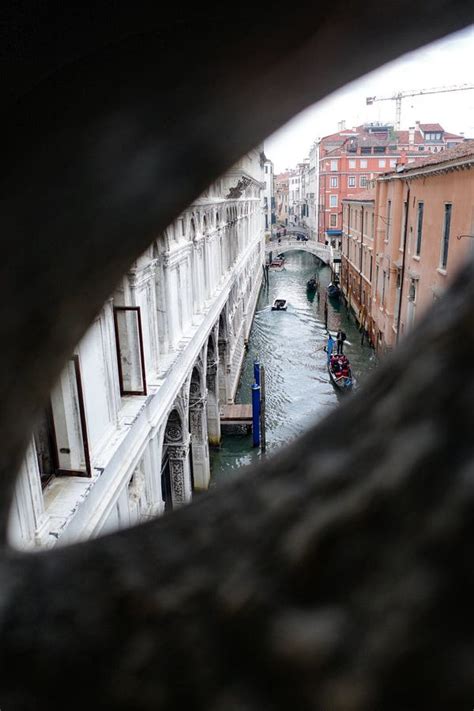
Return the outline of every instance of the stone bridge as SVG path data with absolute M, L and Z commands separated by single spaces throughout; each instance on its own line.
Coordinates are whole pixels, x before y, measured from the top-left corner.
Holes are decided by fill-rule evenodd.
M 269 241 L 265 246 L 266 254 L 269 255 L 270 251 L 274 257 L 279 253 L 284 253 L 294 251 L 304 251 L 313 254 L 326 264 L 329 264 L 330 260 L 330 248 L 327 246 L 312 240 L 305 241 L 294 238 L 288 238 L 290 239 L 285 239 Z

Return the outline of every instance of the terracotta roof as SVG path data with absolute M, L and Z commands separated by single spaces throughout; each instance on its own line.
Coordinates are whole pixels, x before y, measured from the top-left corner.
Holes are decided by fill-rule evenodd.
M 427 131 L 431 131 L 444 132 L 444 130 L 442 126 L 438 123 L 434 123 L 430 124 L 419 124 L 420 129 L 425 132 Z
M 386 146 L 394 142 L 390 140 L 390 135 L 382 134 L 372 133 L 370 134 L 365 134 L 361 136 L 359 142 L 359 146 L 365 146 L 369 147 L 378 146 Z
M 375 188 L 368 188 L 354 193 L 350 193 L 347 197 L 343 198 L 343 201 L 364 201 L 375 200 Z
M 464 140 L 464 136 L 459 135 L 446 132 L 444 132 L 444 138 L 445 140 L 452 139 L 457 139 Z
M 470 156 L 474 159 L 474 140 L 468 140 L 457 145 L 452 148 L 441 151 L 437 153 L 432 153 L 428 155 L 421 156 L 414 161 L 406 164 L 405 165 L 401 174 L 404 174 L 412 170 L 418 170 L 423 167 L 438 164 L 448 164 L 453 161 Z M 393 176 L 395 174 L 390 172 L 389 176 Z
M 338 132 L 322 137 L 321 142 L 330 142 L 333 140 L 338 140 L 342 143 L 348 138 L 352 136 L 355 137 L 358 135 L 358 130 L 346 129 L 345 130 Z
M 410 145 L 409 142 L 409 131 L 405 130 L 395 131 L 399 144 L 406 144 Z M 416 130 L 414 132 L 414 144 L 418 144 L 425 143 L 423 136 L 420 131 Z

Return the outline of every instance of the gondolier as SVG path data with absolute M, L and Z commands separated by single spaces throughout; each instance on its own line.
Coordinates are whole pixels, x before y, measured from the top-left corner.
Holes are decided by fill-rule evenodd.
M 337 354 L 342 356 L 343 352 L 343 346 L 345 339 L 346 341 L 346 336 L 345 332 L 340 329 L 339 329 L 336 335 L 337 347 Z

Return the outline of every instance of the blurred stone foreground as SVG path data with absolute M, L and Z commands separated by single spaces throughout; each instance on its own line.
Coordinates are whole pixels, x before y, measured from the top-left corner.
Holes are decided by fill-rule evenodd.
M 383 364 L 362 392 L 281 454 L 242 479 L 213 492 L 172 515 L 95 541 L 33 555 L 19 554 L 4 544 L 1 560 L 0 629 L 0 704 L 3 711 L 99 708 L 147 710 L 189 708 L 210 711 L 261 711 L 292 708 L 346 711 L 471 708 L 474 696 L 472 524 L 473 520 L 473 333 L 474 273 L 471 265 L 411 338 Z M 383 4 L 299 3 L 291 14 L 274 3 L 223 8 L 201 3 L 186 14 L 182 7 L 161 8 L 156 17 L 146 9 L 83 5 L 74 12 L 43 2 L 40 18 L 31 7 L 10 3 L 3 9 L 10 40 L 3 45 L 3 183 L 0 228 L 2 236 L 0 390 L 0 474 L 3 487 L 0 515 L 4 540 L 14 479 L 35 417 L 70 352 L 126 267 L 179 212 L 228 166 L 298 110 L 369 69 L 471 22 L 468 2 L 436 2 L 429 12 L 403 0 Z

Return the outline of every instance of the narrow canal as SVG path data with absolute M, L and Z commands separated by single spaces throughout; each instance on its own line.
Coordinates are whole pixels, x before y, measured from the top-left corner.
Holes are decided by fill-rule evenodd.
M 266 368 L 266 402 L 267 456 L 271 456 L 275 450 L 295 438 L 339 404 L 338 398 L 327 373 L 325 352 L 326 334 L 324 322 L 324 294 L 331 277 L 330 270 L 311 254 L 302 251 L 288 253 L 284 270 L 279 272 L 270 270 L 268 287 L 262 287 L 249 340 L 249 349 L 244 362 L 236 402 L 250 403 L 254 361 L 257 357 Z M 211 452 L 212 486 L 238 473 L 241 468 L 257 460 L 262 456 L 259 449 L 252 449 L 252 437 L 236 427 L 230 432 L 228 428 L 223 431 L 222 446 Z M 345 348 L 358 384 L 375 365 L 373 350 L 367 345 L 360 346 L 361 337 L 353 318 L 346 313 L 346 307 L 328 302 L 328 326 L 332 332 L 341 327 L 346 333 L 349 344 Z M 321 298 L 307 296 L 306 284 L 307 280 L 316 273 L 320 276 Z M 287 312 L 271 311 L 271 303 L 278 297 L 288 300 Z

